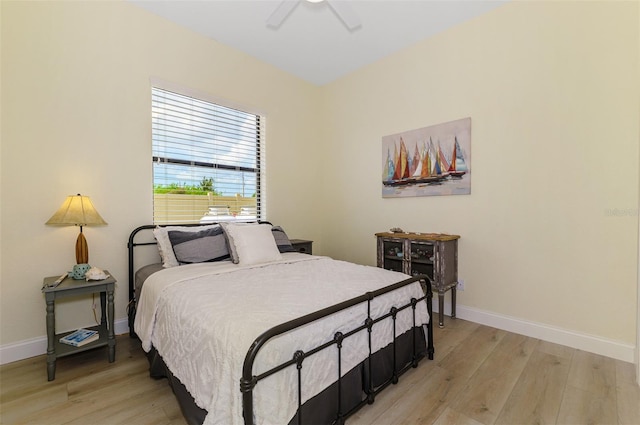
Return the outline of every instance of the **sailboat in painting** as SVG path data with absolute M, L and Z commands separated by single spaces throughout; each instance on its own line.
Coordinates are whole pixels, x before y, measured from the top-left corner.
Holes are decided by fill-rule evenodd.
M 406 145 L 401 137 L 400 139 L 400 151 L 393 177 L 393 180 L 399 181 L 409 178 L 409 168 Z
M 412 180 L 410 170 L 414 161 L 413 157 L 410 162 L 407 152 L 406 146 L 402 138 L 400 138 L 400 150 L 399 154 L 395 145 L 394 146 L 394 156 L 393 161 L 390 156 L 390 152 L 388 151 L 386 163 L 383 173 L 383 183 L 386 185 L 400 185 L 409 184 Z
M 453 150 L 452 159 L 448 172 L 449 172 L 450 177 L 460 179 L 468 170 L 463 156 L 458 141 L 456 136 Z
M 393 158 L 391 158 L 389 149 L 387 149 L 387 158 L 385 162 L 385 165 L 383 169 L 383 181 L 389 181 L 393 179 L 393 177 L 395 170 L 395 162 Z M 394 155 L 394 159 L 396 157 L 395 153 Z
M 400 152 L 397 154 L 397 147 L 394 143 L 394 155 L 393 159 L 387 149 L 387 157 L 383 171 L 383 185 L 388 186 L 397 186 L 411 184 L 438 184 L 449 177 L 456 178 L 462 178 L 467 169 L 456 137 L 450 162 L 446 157 L 439 141 L 436 149 L 430 137 L 428 145 L 423 141 L 421 152 L 416 143 L 414 154 L 411 158 L 408 154 L 406 146 L 401 136 L 400 141 Z

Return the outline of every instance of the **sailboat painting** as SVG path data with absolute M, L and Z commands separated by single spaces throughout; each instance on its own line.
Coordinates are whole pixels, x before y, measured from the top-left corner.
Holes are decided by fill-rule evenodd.
M 382 137 L 382 198 L 471 194 L 471 117 Z

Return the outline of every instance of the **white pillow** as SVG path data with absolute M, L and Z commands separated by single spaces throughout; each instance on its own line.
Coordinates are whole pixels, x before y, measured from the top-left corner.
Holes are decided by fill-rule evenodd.
M 169 238 L 168 233 L 170 230 L 188 232 L 196 232 L 216 227 L 220 224 L 212 224 L 214 225 L 196 226 L 177 226 L 157 227 L 152 231 L 157 242 L 159 253 L 164 267 L 166 268 L 178 266 L 179 263 L 175 256 L 172 245 Z
M 280 260 L 282 259 L 271 230 L 272 226 L 267 224 L 249 225 L 225 224 L 224 229 L 227 234 L 229 244 L 234 246 L 238 259 L 238 264 L 243 265 L 251 265 Z
M 227 239 L 227 244 L 231 259 L 234 264 L 239 264 L 238 255 L 235 246 L 232 239 L 227 230 L 229 226 L 254 226 L 260 224 L 255 222 L 243 222 L 235 223 L 221 222 L 220 224 L 224 232 Z

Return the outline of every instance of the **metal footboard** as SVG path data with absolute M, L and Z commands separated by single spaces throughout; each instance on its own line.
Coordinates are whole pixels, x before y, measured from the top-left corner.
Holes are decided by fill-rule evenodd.
M 254 423 L 253 390 L 261 380 L 293 365 L 297 368 L 297 379 L 298 408 L 297 421 L 299 425 L 303 423 L 301 374 L 305 358 L 333 346 L 337 348 L 338 363 L 337 367 L 338 409 L 334 423 L 341 424 L 352 414 L 365 404 L 372 404 L 375 400 L 376 395 L 390 384 L 397 384 L 400 375 L 412 367 L 416 368 L 421 358 L 418 352 L 416 338 L 416 307 L 419 301 L 426 301 L 430 318 L 427 328 L 427 354 L 429 359 L 433 359 L 434 353 L 432 319 L 432 296 L 431 281 L 427 275 L 419 275 L 366 294 L 276 326 L 262 334 L 253 342 L 246 355 L 243 367 L 243 375 L 240 381 L 240 388 L 243 398 L 243 415 L 245 424 L 250 425 Z M 271 338 L 353 306 L 367 302 L 367 317 L 364 323 L 345 333 L 338 332 L 325 343 L 306 352 L 299 350 L 294 353 L 291 359 L 257 376 L 253 375 L 253 365 L 259 351 Z M 341 404 L 342 368 L 342 348 L 348 338 L 366 329 L 368 333 L 368 370 L 369 376 L 367 388 L 363 388 L 367 397 L 348 412 L 344 412 Z M 393 321 L 393 372 L 391 377 L 375 388 L 373 382 L 372 358 L 373 354 L 371 334 L 374 325 L 388 318 Z M 377 318 L 371 317 L 371 303 L 375 298 L 412 283 L 420 280 L 426 295 L 417 299 L 413 298 L 403 305 L 391 308 L 389 312 Z M 412 335 L 412 361 L 399 369 L 396 360 L 396 348 L 398 335 L 396 335 L 396 317 L 399 312 L 408 308 L 412 309 L 413 320 Z

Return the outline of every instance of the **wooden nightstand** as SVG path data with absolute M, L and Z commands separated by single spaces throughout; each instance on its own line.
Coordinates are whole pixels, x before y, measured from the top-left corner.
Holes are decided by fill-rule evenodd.
M 46 303 L 47 349 L 47 365 L 48 381 L 55 380 L 56 359 L 62 357 L 87 350 L 108 345 L 108 354 L 109 362 L 113 362 L 115 358 L 114 303 L 114 291 L 116 280 L 106 271 L 108 275 L 107 279 L 96 281 L 75 280 L 67 276 L 57 287 L 46 287 L 56 281 L 58 276 L 44 278 L 42 291 L 45 295 Z M 98 330 L 100 335 L 98 340 L 79 347 L 60 343 L 58 339 L 72 332 L 67 332 L 59 334 L 55 334 L 55 300 L 59 298 L 91 293 L 99 293 L 101 305 L 101 325 L 86 328 Z
M 295 250 L 301 253 L 305 253 L 311 255 L 312 255 L 312 247 L 313 241 L 308 240 L 296 239 L 291 239 L 290 241 L 292 245 Z

